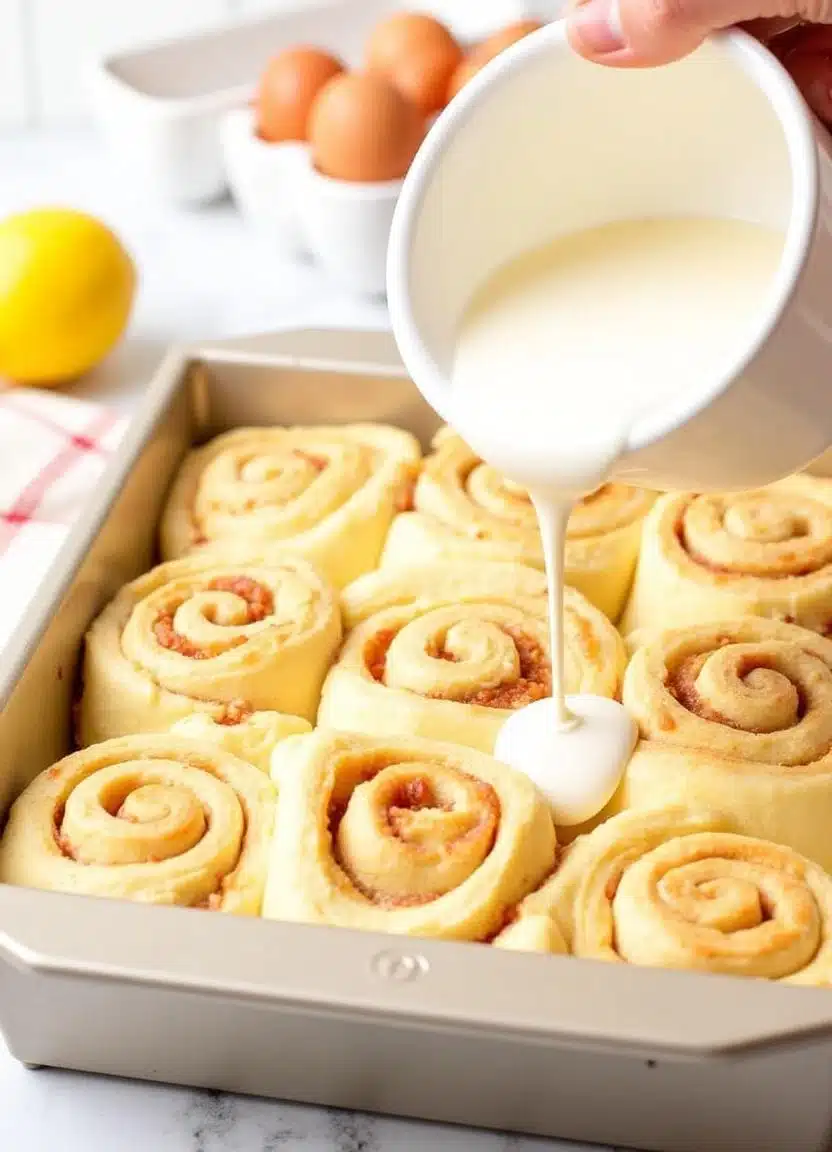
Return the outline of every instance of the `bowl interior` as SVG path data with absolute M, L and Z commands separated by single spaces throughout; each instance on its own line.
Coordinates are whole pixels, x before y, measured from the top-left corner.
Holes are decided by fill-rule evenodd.
M 717 216 L 786 227 L 792 214 L 792 166 L 788 142 L 779 113 L 758 83 L 760 70 L 774 72 L 774 66 L 755 57 L 744 67 L 742 41 L 720 36 L 683 61 L 661 69 L 617 70 L 586 63 L 568 48 L 563 25 L 553 25 L 526 41 L 482 73 L 437 122 L 406 180 L 391 244 L 390 293 L 394 325 L 407 364 L 432 401 L 442 410 L 459 321 L 474 291 L 497 267 L 561 234 L 616 220 L 664 216 Z

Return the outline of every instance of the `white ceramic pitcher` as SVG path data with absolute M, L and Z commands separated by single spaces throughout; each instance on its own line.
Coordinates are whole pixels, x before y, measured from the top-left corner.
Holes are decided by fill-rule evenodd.
M 771 305 L 741 358 L 724 377 L 706 380 L 660 419 L 648 416 L 638 422 L 614 471 L 615 479 L 661 488 L 712 489 L 755 487 L 804 467 L 832 443 L 832 142 L 812 117 L 788 74 L 762 45 L 738 30 L 715 36 L 689 58 L 658 70 L 618 70 L 584 62 L 569 48 L 564 22 L 557 22 L 528 37 L 485 68 L 448 107 L 429 134 L 406 179 L 395 214 L 388 256 L 388 298 L 393 328 L 404 362 L 423 395 L 447 422 L 459 425 L 449 383 L 457 325 L 473 293 L 497 267 L 561 234 L 619 219 L 688 215 L 731 217 L 781 227 L 786 238 Z

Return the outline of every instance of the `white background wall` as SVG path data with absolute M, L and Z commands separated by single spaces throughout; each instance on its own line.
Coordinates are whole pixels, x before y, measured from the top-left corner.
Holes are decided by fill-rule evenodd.
M 290 0 L 0 0 L 0 126 L 2 130 L 81 122 L 87 114 L 81 73 L 85 59 L 93 53 L 147 39 L 162 38 L 222 24 L 232 18 L 287 7 Z

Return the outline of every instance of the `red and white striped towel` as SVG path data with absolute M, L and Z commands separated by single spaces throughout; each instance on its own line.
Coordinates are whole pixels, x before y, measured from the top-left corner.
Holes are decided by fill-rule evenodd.
M 45 391 L 9 388 L 0 390 L 0 649 L 15 629 L 42 582 L 47 578 L 58 552 L 104 470 L 123 433 L 126 421 L 112 410 L 96 404 Z

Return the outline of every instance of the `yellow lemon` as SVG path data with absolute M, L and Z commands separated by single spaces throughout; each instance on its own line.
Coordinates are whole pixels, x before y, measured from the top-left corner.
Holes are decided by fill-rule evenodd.
M 74 210 L 40 209 L 14 215 L 0 222 L 0 376 L 19 383 L 50 386 L 76 378 L 97 364 L 115 345 L 127 325 L 135 292 L 136 276 L 132 260 L 114 233 L 97 219 Z

